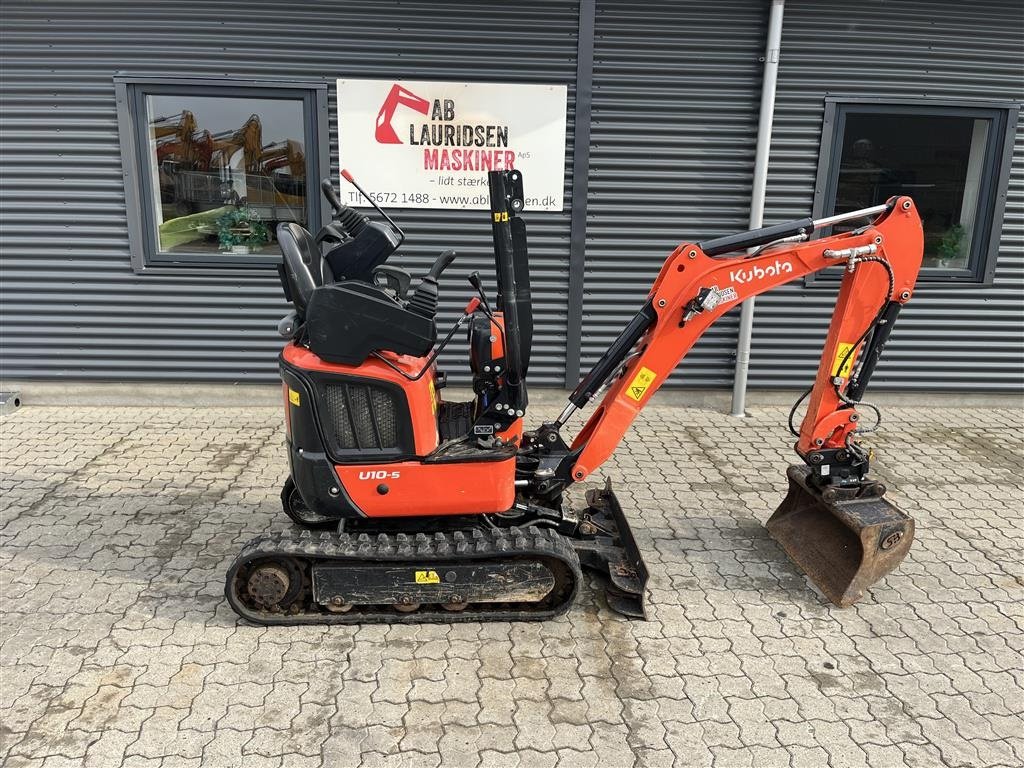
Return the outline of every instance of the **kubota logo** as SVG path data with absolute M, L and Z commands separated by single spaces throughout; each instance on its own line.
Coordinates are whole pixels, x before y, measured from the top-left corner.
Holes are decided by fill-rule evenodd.
M 391 124 L 392 119 L 396 110 L 399 105 L 407 106 L 423 114 L 428 114 L 430 107 L 430 102 L 414 94 L 410 91 L 395 83 L 383 103 L 376 119 L 375 136 L 377 142 L 384 144 L 398 144 L 402 143 Z
M 789 262 L 783 262 L 777 259 L 775 263 L 766 267 L 756 266 L 745 269 L 741 268 L 730 271 L 730 280 L 735 283 L 744 284 L 761 280 L 765 278 L 777 276 L 781 274 L 793 272 L 793 265 Z

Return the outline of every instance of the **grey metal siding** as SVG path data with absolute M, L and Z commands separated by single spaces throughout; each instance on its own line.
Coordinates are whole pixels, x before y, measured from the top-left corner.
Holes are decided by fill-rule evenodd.
M 596 6 L 592 127 L 582 349 L 583 369 L 588 368 L 641 304 L 668 253 L 680 243 L 747 229 L 760 91 L 767 4 L 745 0 L 710 2 L 602 2 Z M 719 321 L 692 350 L 671 381 L 689 386 L 728 386 L 731 382 L 738 315 L 734 312 Z
M 113 73 L 328 80 L 332 163 L 337 171 L 334 78 L 340 76 L 569 83 L 566 208 L 562 214 L 529 214 L 537 323 L 531 378 L 537 384 L 562 385 L 566 355 L 569 219 L 578 8 L 574 0 L 507 5 L 400 0 L 294 3 L 214 0 L 159 3 L 7 0 L 0 4 L 0 370 L 2 378 L 272 380 L 279 341 L 273 331 L 285 307 L 273 272 L 243 268 L 232 276 L 136 275 L 130 267 L 113 87 Z M 639 3 L 598 0 L 596 19 L 593 115 L 581 351 L 586 370 L 641 302 L 665 256 L 677 243 L 744 229 L 748 214 L 767 4 L 753 0 Z M 766 223 L 807 215 L 811 209 L 826 95 L 1021 100 L 1022 9 L 1016 0 L 949 3 L 932 0 L 837 2 L 787 0 Z M 886 388 L 1011 390 L 1022 386 L 1024 322 L 1024 121 L 1018 128 L 998 264 L 992 287 L 922 285 L 902 318 L 875 380 Z M 754 330 L 751 386 L 801 386 L 811 375 L 834 299 L 829 288 L 793 285 L 759 298 Z M 396 210 L 410 237 L 401 263 L 421 272 L 441 248 L 454 247 L 461 255 L 444 286 L 443 326 L 461 303 L 465 274 L 479 268 L 493 286 L 489 231 L 484 213 Z M 696 347 L 671 382 L 691 386 L 728 386 L 732 379 L 736 313 L 721 320 Z
M 766 223 L 806 216 L 812 206 L 825 96 L 997 100 L 1024 100 L 1022 71 L 1024 12 L 1019 0 L 987 0 L 965 3 L 867 1 L 859 3 L 787 0 L 767 194 Z M 1024 331 L 1024 121 L 1017 128 L 1016 143 L 994 283 L 991 287 L 922 283 L 900 317 L 872 386 L 878 388 L 920 390 L 1020 390 L 1024 376 L 1021 342 Z M 820 355 L 820 345 L 833 305 L 835 288 L 793 285 L 759 297 L 754 321 L 750 384 L 762 387 L 800 386 L 809 381 Z
M 266 381 L 276 378 L 277 320 L 287 311 L 273 270 L 241 269 L 229 277 L 134 274 L 130 266 L 113 84 L 113 74 L 327 79 L 330 83 L 332 162 L 337 172 L 334 78 L 349 77 L 564 83 L 570 85 L 565 212 L 529 214 L 536 326 L 531 378 L 538 383 L 561 384 L 564 370 L 573 111 L 578 4 L 569 0 L 482 6 L 472 2 L 382 1 L 299 3 L 212 0 L 159 3 L 6 1 L 2 4 L 2 134 L 0 205 L 3 211 L 0 358 L 4 378 L 139 379 Z M 493 289 L 493 262 L 487 212 L 393 211 L 409 236 L 400 264 L 420 274 L 441 249 L 452 247 L 461 255 L 444 279 L 442 329 L 468 297 L 465 275 L 478 268 Z M 464 357 L 461 336 L 453 346 Z

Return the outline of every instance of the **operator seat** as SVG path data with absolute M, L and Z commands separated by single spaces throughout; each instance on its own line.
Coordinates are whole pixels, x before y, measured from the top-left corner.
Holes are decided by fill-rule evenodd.
M 433 313 L 415 312 L 377 285 L 358 280 L 343 280 L 335 282 L 329 265 L 325 264 L 316 240 L 307 230 L 295 223 L 280 223 L 277 229 L 277 238 L 283 254 L 282 279 L 286 294 L 296 311 L 284 319 L 278 329 L 282 336 L 293 339 L 304 326 L 310 350 L 326 361 L 355 366 L 360 365 L 373 351 L 384 350 L 417 356 L 428 355 L 436 340 L 436 328 Z
M 286 290 L 298 314 L 305 316 L 313 290 L 324 284 L 323 262 L 320 250 L 311 234 L 296 222 L 279 223 L 276 231 L 278 242 L 282 251 L 284 266 L 284 277 L 287 283 Z

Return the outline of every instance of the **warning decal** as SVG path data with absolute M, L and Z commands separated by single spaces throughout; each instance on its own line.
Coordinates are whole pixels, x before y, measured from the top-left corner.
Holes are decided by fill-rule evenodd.
M 292 389 L 289 389 L 288 393 L 289 401 L 292 405 L 299 406 L 301 405 L 300 394 L 299 392 Z
M 420 584 L 440 584 L 440 579 L 436 571 L 430 570 L 423 571 L 415 571 L 415 583 Z
M 639 402 L 648 389 L 656 379 L 656 373 L 645 367 L 641 367 L 626 390 L 626 394 L 631 398 Z
M 837 347 L 837 352 L 833 364 L 831 375 L 834 377 L 839 376 L 844 378 L 848 377 L 851 372 L 853 365 L 854 354 L 850 354 L 853 344 L 840 342 Z M 843 362 L 845 357 L 845 363 Z

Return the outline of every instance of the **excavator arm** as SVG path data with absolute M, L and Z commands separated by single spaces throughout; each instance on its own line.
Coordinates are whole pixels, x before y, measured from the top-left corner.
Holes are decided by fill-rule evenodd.
M 882 497 L 886 487 L 868 478 L 869 453 L 858 443 L 858 435 L 877 427 L 878 410 L 860 401 L 901 306 L 911 299 L 923 256 L 923 230 L 912 199 L 896 196 L 883 205 L 815 221 L 806 219 L 709 241 L 679 245 L 667 259 L 644 305 L 573 393 L 559 420 L 542 428 L 540 438 L 552 439 L 571 414 L 606 388 L 606 393 L 559 463 L 554 488 L 585 479 L 613 453 L 629 425 L 709 326 L 740 302 L 829 267 L 844 268 L 836 305 L 800 428 L 789 427 L 799 437 L 795 448 L 805 464 L 788 468 L 789 493 L 767 524 L 768 531 L 833 602 L 846 606 L 861 598 L 865 589 L 897 566 L 909 549 L 914 534 L 913 520 Z M 812 232 L 841 222 L 871 222 L 849 232 L 811 240 Z M 874 424 L 865 428 L 861 409 L 874 411 Z M 802 335 L 799 326 L 792 333 L 796 344 Z
M 609 458 L 635 417 L 708 327 L 742 301 L 829 267 L 842 266 L 845 271 L 796 449 L 806 461 L 816 452 L 849 450 L 861 425 L 855 397 L 863 392 L 899 307 L 910 299 L 922 261 L 923 235 L 920 219 L 910 197 L 892 198 L 885 205 L 815 222 L 809 219 L 703 243 L 679 245 L 667 259 L 643 307 L 570 397 L 570 403 L 559 418 L 559 425 L 607 385 L 607 393 L 571 446 L 578 455 L 572 470 L 572 479 L 583 480 Z M 876 215 L 874 223 L 844 234 L 806 241 L 814 229 Z M 762 247 L 752 253 L 727 254 L 760 243 Z

